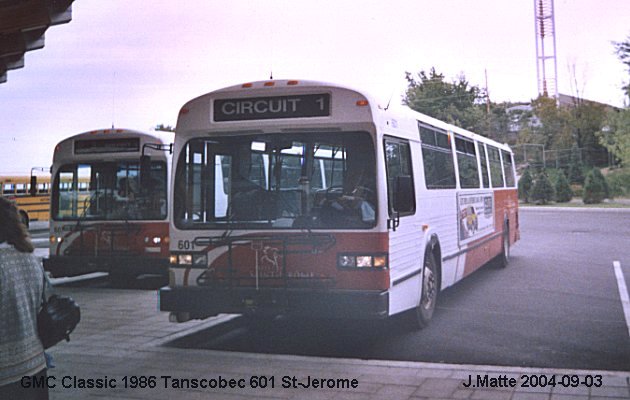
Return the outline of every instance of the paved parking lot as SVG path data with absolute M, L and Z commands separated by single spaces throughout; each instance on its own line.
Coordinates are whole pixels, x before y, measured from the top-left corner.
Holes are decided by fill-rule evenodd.
M 182 324 L 169 323 L 167 314 L 156 311 L 156 293 L 152 291 L 73 287 L 66 286 L 55 289 L 60 293 L 73 296 L 82 307 L 82 320 L 68 343 L 62 343 L 50 350 L 57 367 L 49 370 L 52 399 L 75 399 L 98 398 L 123 399 L 360 399 L 591 399 L 630 399 L 630 373 L 624 372 L 519 368 L 329 358 L 230 352 L 174 348 L 168 343 L 234 317 L 220 316 L 211 320 L 189 322 Z M 471 378 L 474 386 L 465 387 Z M 495 387 L 473 387 L 478 384 Z M 313 388 L 314 383 L 325 388 Z M 555 386 L 550 380 L 555 376 Z

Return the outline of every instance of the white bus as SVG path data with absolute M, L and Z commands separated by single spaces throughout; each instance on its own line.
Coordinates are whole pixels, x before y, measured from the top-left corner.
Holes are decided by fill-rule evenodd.
M 53 157 L 50 223 L 50 240 L 49 257 L 44 260 L 44 268 L 54 276 L 72 276 L 95 272 L 108 272 L 111 278 L 123 280 L 143 274 L 168 274 L 168 194 L 173 134 L 160 132 L 145 133 L 126 129 L 103 129 L 82 133 L 65 139 L 56 146 Z
M 494 258 L 507 265 L 510 247 L 519 237 L 517 190 L 512 152 L 507 146 L 408 109 L 384 109 L 363 93 L 336 85 L 310 81 L 276 80 L 250 83 L 218 90 L 189 101 L 180 111 L 174 143 L 174 167 L 169 285 L 159 291 L 159 309 L 171 312 L 171 321 L 182 321 L 225 313 L 262 315 L 289 314 L 312 317 L 351 318 L 383 318 L 405 312 L 414 325 L 422 328 L 430 321 L 440 292 Z

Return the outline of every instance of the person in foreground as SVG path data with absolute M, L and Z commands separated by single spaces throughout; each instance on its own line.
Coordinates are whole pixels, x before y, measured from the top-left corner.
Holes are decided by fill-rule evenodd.
M 0 399 L 48 399 L 48 389 L 46 385 L 41 388 L 35 388 L 28 384 L 36 380 L 45 383 L 46 375 L 46 361 L 43 347 L 38 335 L 37 324 L 37 315 L 41 307 L 42 295 L 44 288 L 44 271 L 39 261 L 33 253 L 34 249 L 25 227 L 21 222 L 16 207 L 5 198 L 0 197 Z

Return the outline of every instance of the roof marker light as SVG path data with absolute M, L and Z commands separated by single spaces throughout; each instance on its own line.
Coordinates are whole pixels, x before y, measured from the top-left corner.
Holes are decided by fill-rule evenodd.
M 242 86 L 242 88 L 250 88 L 254 85 L 251 83 L 244 83 Z
M 267 81 L 269 82 L 265 82 L 264 85 L 266 87 L 270 87 L 275 85 L 275 82 L 271 81 Z
M 369 105 L 369 102 L 366 100 L 358 100 L 356 103 L 356 105 L 360 107 L 367 106 Z
M 287 83 L 287 85 L 296 85 L 300 82 L 296 80 L 289 80 Z

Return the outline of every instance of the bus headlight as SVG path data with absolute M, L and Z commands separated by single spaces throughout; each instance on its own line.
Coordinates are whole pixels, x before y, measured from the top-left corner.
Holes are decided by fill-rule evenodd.
M 343 268 L 351 268 L 356 266 L 356 260 L 354 256 L 346 255 L 339 255 L 338 258 L 338 267 Z
M 388 259 L 387 254 L 339 254 L 337 258 L 337 268 L 375 268 L 384 269 L 388 268 Z
M 59 243 L 63 241 L 63 238 L 61 236 L 57 237 L 56 235 L 50 235 L 49 239 L 50 243 L 54 245 L 54 244 Z
M 145 243 L 149 244 L 151 243 L 155 245 L 159 245 L 163 240 L 163 238 L 159 236 L 155 236 L 153 237 L 145 237 L 144 240 Z M 167 245 L 168 243 L 167 238 L 165 236 L 164 241 Z
M 207 255 L 204 253 L 197 254 L 174 254 L 170 255 L 169 260 L 171 264 L 180 265 L 187 265 L 199 267 L 205 267 L 207 264 Z
M 356 265 L 358 268 L 371 267 L 372 265 L 372 257 L 363 255 L 364 256 L 356 256 Z

